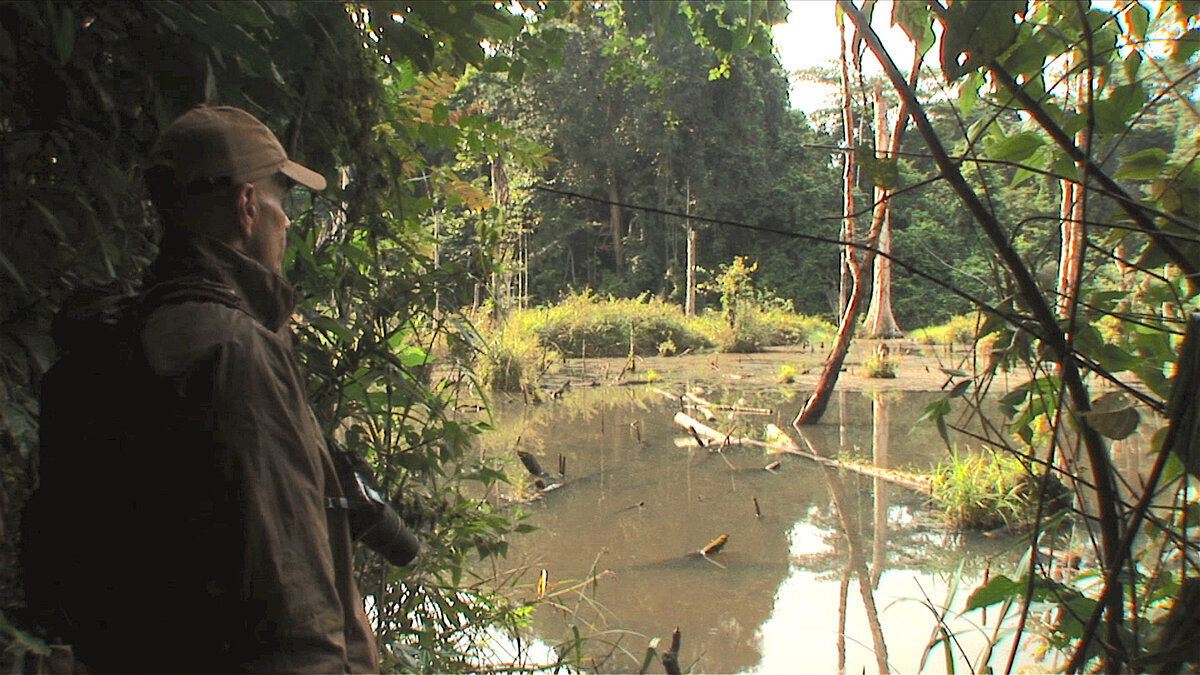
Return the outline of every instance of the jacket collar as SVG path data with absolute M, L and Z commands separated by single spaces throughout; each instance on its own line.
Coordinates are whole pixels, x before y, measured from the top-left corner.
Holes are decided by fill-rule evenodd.
M 172 232 L 165 235 L 157 258 L 148 271 L 145 281 L 145 288 L 168 282 L 185 283 L 190 279 L 218 283 L 228 287 L 237 295 L 236 305 L 270 330 L 276 332 L 286 325 L 299 300 L 299 293 L 280 276 L 253 259 L 213 238 L 197 234 Z

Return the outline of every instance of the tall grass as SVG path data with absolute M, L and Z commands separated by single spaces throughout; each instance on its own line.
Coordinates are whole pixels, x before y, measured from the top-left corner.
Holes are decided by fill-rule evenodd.
M 541 365 L 559 358 L 642 356 L 673 356 L 687 351 L 754 352 L 769 346 L 810 343 L 829 339 L 836 329 L 825 320 L 796 314 L 775 303 L 742 303 L 733 326 L 721 311 L 707 311 L 696 317 L 688 318 L 681 307 L 647 296 L 631 299 L 602 297 L 586 291 L 569 295 L 557 304 L 514 311 L 504 320 L 481 319 L 477 325 L 485 347 L 475 360 L 476 372 L 484 383 L 493 391 L 519 391 L 535 381 Z
M 534 336 L 538 345 L 554 350 L 564 357 L 615 357 L 629 355 L 632 340 L 633 351 L 640 355 L 654 355 L 662 351 L 708 348 L 712 345 L 708 338 L 687 321 L 681 308 L 652 297 L 644 296 L 635 299 L 603 298 L 586 291 L 568 296 L 556 305 L 517 311 L 509 318 L 509 329 Z
M 912 332 L 911 336 L 918 341 L 927 344 L 945 344 L 968 345 L 975 343 L 977 323 L 977 317 L 973 315 L 958 315 L 943 324 L 917 329 Z
M 962 451 L 954 447 L 948 460 L 939 464 L 934 473 L 932 498 L 950 524 L 961 529 L 991 529 L 1005 525 L 1013 526 L 1025 523 L 1033 518 L 1036 494 L 1036 481 L 1023 464 L 1014 457 L 983 447 L 978 452 Z

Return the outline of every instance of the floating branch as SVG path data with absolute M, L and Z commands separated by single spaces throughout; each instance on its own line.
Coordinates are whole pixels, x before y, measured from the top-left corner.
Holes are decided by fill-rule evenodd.
M 712 442 L 718 443 L 723 446 L 730 445 L 739 445 L 744 444 L 747 439 L 731 438 L 729 434 L 722 433 L 681 412 L 675 414 L 674 421 L 681 426 L 690 430 L 694 435 L 702 436 Z M 701 443 L 702 447 L 707 444 Z
M 799 446 L 794 441 L 783 429 L 772 423 L 767 423 L 766 428 L 765 435 L 768 442 L 777 444 L 783 447 L 799 450 Z
M 700 554 L 705 557 L 717 554 L 724 548 L 728 540 L 728 534 L 722 534 L 711 542 L 700 551 Z
M 781 462 L 777 460 L 767 465 L 764 469 L 765 470 L 772 473 L 776 472 L 781 466 Z
M 746 414 L 774 415 L 774 411 L 770 409 L 758 408 L 737 405 L 719 404 L 713 403 L 691 393 L 680 395 L 657 388 L 652 391 L 680 404 L 681 409 L 685 410 L 689 408 L 696 409 L 721 410 Z M 691 400 L 691 404 L 684 402 Z
M 525 451 L 518 450 L 517 454 L 525 468 L 534 476 L 541 477 L 547 475 L 534 455 Z
M 675 627 L 672 634 L 672 641 L 670 649 L 664 652 L 662 656 L 662 662 L 665 670 L 668 675 L 681 675 L 681 670 L 678 661 L 678 655 L 681 643 L 681 633 L 678 627 Z

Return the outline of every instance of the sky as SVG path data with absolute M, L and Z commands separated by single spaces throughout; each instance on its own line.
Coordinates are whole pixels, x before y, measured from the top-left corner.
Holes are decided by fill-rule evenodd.
M 782 65 L 787 72 L 822 65 L 836 67 L 840 49 L 838 32 L 834 16 L 834 0 L 788 0 L 790 15 L 787 23 L 774 27 L 774 37 Z M 901 69 L 911 67 L 911 46 L 901 29 L 890 27 L 891 0 L 884 0 L 875 11 L 873 25 Z M 819 109 L 837 105 L 837 89 L 790 78 L 792 106 L 810 113 Z M 869 52 L 863 59 L 864 71 L 870 75 L 882 71 Z

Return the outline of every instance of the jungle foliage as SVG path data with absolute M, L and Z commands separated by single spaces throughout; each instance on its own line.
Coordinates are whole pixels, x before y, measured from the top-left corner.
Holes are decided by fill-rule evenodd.
M 932 404 L 926 414 L 944 429 L 955 424 L 954 408 L 991 419 L 980 441 L 1022 463 L 1036 479 L 1037 504 L 1025 580 L 994 579 L 974 593 L 971 608 L 1000 605 L 1022 636 L 1032 607 L 1052 606 L 1061 620 L 1039 635 L 1064 655 L 1064 670 L 1175 670 L 1200 658 L 1177 631 L 1195 631 L 1183 608 L 1194 595 L 1198 551 L 1189 533 L 1196 523 L 1195 370 L 1200 321 L 1196 308 L 1200 189 L 1195 134 L 1197 2 L 1165 3 L 1152 10 L 1139 2 L 1120 3 L 1110 12 L 1084 3 L 1018 2 L 899 4 L 893 18 L 923 52 L 933 47 L 933 22 L 941 23 L 940 63 L 943 82 L 957 86 L 957 97 L 944 102 L 922 101 L 898 69 L 884 66 L 889 83 L 909 104 L 926 153 L 936 162 L 933 177 L 951 189 L 995 257 L 996 298 L 976 301 L 984 320 L 975 335 L 991 348 L 972 373 L 962 372 L 946 398 Z M 1060 541 L 1049 523 L 1059 515 L 1047 489 L 1061 480 L 1075 491 L 1071 517 L 1100 569 L 1060 579 L 1039 551 Z M 1119 468 L 1114 446 L 1144 424 L 1155 430 L 1153 469 L 1136 479 Z M 838 2 L 859 46 L 882 60 L 886 53 L 867 20 L 871 7 Z M 983 398 L 991 390 L 1003 395 L 1001 417 L 987 413 Z M 960 121 L 957 129 L 937 126 L 930 113 L 939 108 Z M 1023 374 L 1024 384 L 998 392 L 999 375 Z M 1039 182 L 1042 197 L 1016 202 Z M 1006 672 L 1012 669 L 1020 638 L 1007 656 Z M 1027 216 L 1021 211 L 1040 201 L 1047 207 Z M 1058 205 L 1044 199 L 1058 189 Z
M 560 65 L 565 35 L 575 21 L 587 21 L 592 9 L 573 2 L 540 3 L 521 15 L 490 2 L 359 3 L 167 2 L 0 2 L 0 181 L 0 278 L 0 501 L 3 632 L 7 659 L 46 649 L 35 628 L 21 623 L 19 571 L 13 563 L 20 506 L 37 481 L 37 401 L 39 380 L 56 358 L 48 327 L 63 299 L 85 287 L 130 293 L 157 248 L 158 230 L 141 182 L 141 162 L 161 129 L 182 111 L 200 102 L 231 104 L 251 110 L 277 131 L 289 154 L 331 178 L 329 191 L 295 195 L 287 206 L 294 217 L 285 275 L 305 292 L 298 347 L 315 409 L 325 429 L 373 460 L 385 489 L 425 543 L 425 555 L 411 568 L 395 571 L 364 550 L 359 565 L 361 587 L 372 601 L 384 668 L 429 671 L 474 670 L 482 630 L 519 621 L 516 607 L 469 581 L 468 562 L 505 552 L 505 535 L 528 528 L 478 498 L 504 477 L 500 467 L 473 460 L 466 451 L 479 423 L 456 421 L 449 414 L 469 378 L 433 382 L 428 362 L 433 344 L 467 345 L 472 337 L 449 309 L 469 304 L 473 280 L 487 280 L 498 271 L 498 213 L 477 168 L 492 163 L 535 170 L 543 166 L 542 150 L 497 122 L 454 104 L 457 80 L 469 71 L 502 74 L 510 83 Z M 781 17 L 781 2 L 632 4 L 621 20 L 628 31 L 648 34 L 676 32 L 713 54 L 717 70 L 738 50 L 770 51 L 766 22 Z M 467 223 L 472 240 L 444 257 L 438 222 Z
M 1196 308 L 1200 166 L 1196 163 L 1198 2 L 1120 2 L 1109 11 L 1080 1 L 897 2 L 895 20 L 940 69 L 912 88 L 895 69 L 885 73 L 893 101 L 908 100 L 913 119 L 899 158 L 870 163 L 869 141 L 844 149 L 836 118 L 787 110 L 785 77 L 771 53 L 768 26 L 784 17 L 782 2 L 531 2 L 522 15 L 490 2 L 234 3 L 94 3 L 0 2 L 0 479 L 4 619 L 20 598 L 12 556 L 21 502 L 36 483 L 37 383 L 55 358 L 49 321 L 68 294 L 91 285 L 129 291 L 156 250 L 157 228 L 140 182 L 140 162 L 162 126 L 201 100 L 244 106 L 277 130 L 290 154 L 332 178 L 330 191 L 297 197 L 287 276 L 306 291 L 299 345 L 315 407 L 324 427 L 370 457 L 431 552 L 414 569 L 390 570 L 364 552 L 359 576 L 378 613 L 381 651 L 388 669 L 473 670 L 476 639 L 491 625 L 518 625 L 521 610 L 471 582 L 468 562 L 504 552 L 506 535 L 526 527 L 478 498 L 504 477 L 499 466 L 477 463 L 467 450 L 480 425 L 450 416 L 471 375 L 433 381 L 432 354 L 464 359 L 478 339 L 455 314 L 463 306 L 509 308 L 556 301 L 565 290 L 679 301 L 684 271 L 685 220 L 694 218 L 714 311 L 741 302 L 721 284 L 752 273 L 757 288 L 803 312 L 832 315 L 837 309 L 840 163 L 852 150 L 862 166 L 856 203 L 869 204 L 873 183 L 894 186 L 895 315 L 905 329 L 979 309 L 990 350 L 928 413 L 941 428 L 955 426 L 959 410 L 978 415 L 1001 374 L 1021 374 L 1025 383 L 1003 394 L 1004 415 L 979 442 L 1017 459 L 1045 485 L 1052 477 L 1075 489 L 1078 521 L 1094 545 L 1100 576 L 1059 581 L 1038 560 L 1046 510 L 1035 512 L 1027 579 L 998 578 L 976 593 L 971 605 L 1011 607 L 1020 624 L 1040 602 L 1071 616 L 1051 636 L 1073 672 L 1100 664 L 1110 671 L 1171 669 L 1196 658 L 1178 642 L 1197 628 L 1184 609 L 1196 590 L 1197 379 L 1200 321 L 1186 318 Z M 1141 483 L 1114 467 L 1112 447 L 1138 426 L 1169 423 L 1155 438 L 1155 466 Z M 840 1 L 856 53 L 884 54 L 859 6 Z M 35 634 L 0 620 L 11 650 L 43 648 Z M 867 78 L 858 78 L 857 119 L 870 119 Z M 943 37 L 933 55 L 934 21 Z

